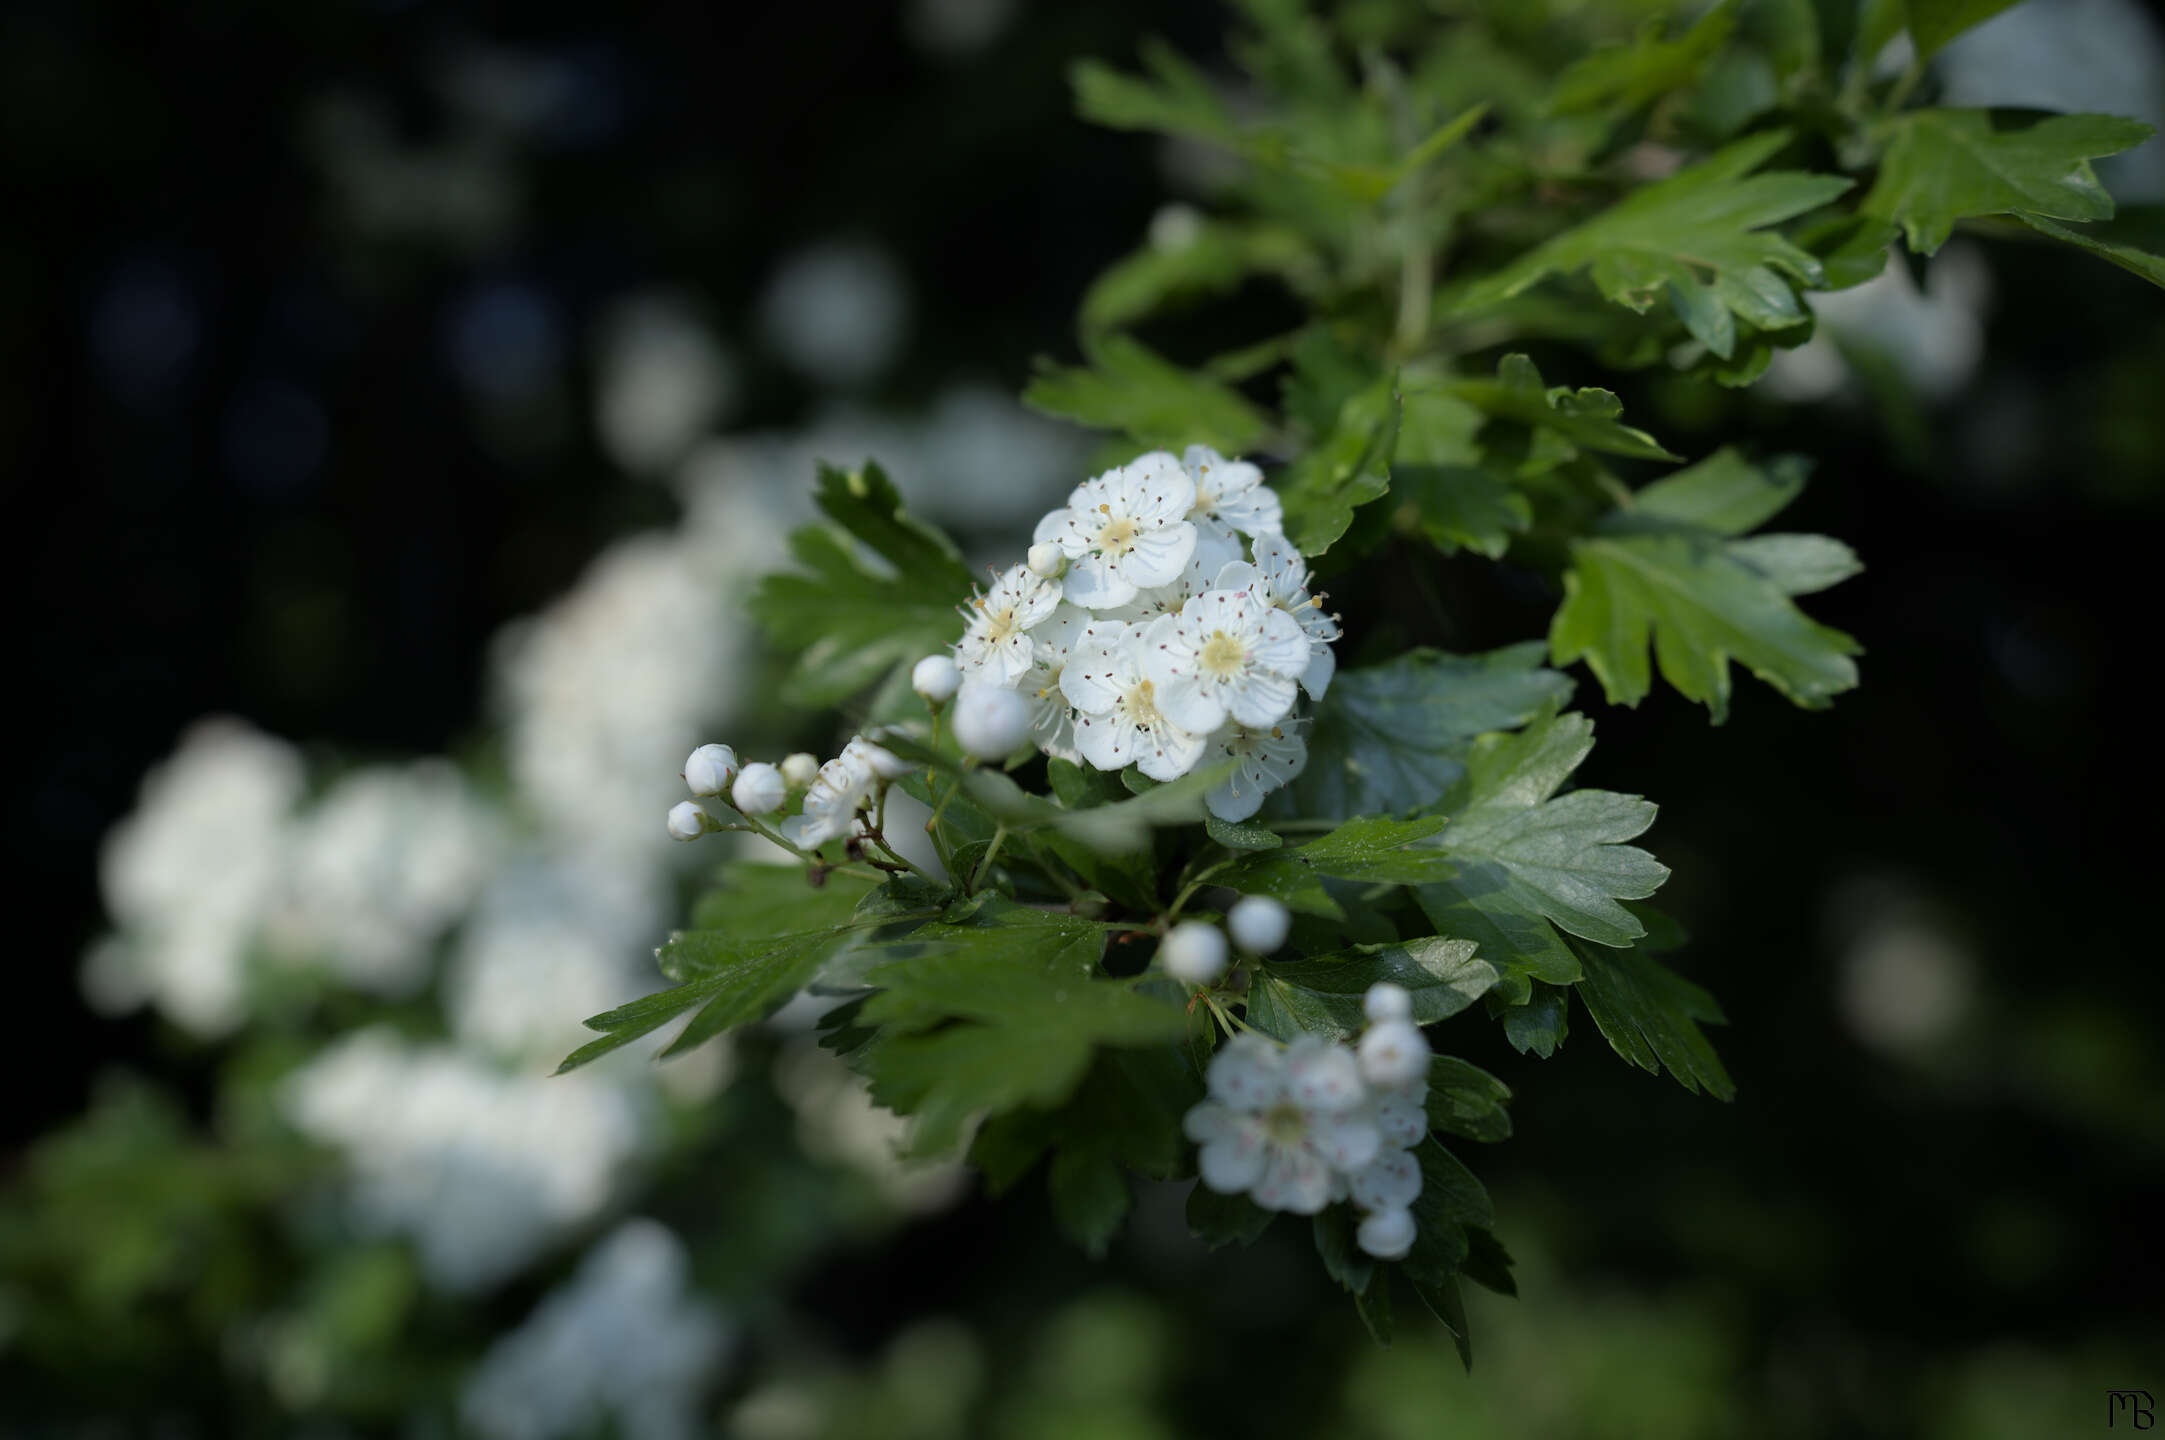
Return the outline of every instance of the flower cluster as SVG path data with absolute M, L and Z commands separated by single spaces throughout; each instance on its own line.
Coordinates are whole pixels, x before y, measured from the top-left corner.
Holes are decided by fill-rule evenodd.
M 781 810 L 794 792 L 802 795 L 800 813 L 783 818 L 773 829 L 790 845 L 804 852 L 860 832 L 859 815 L 872 808 L 886 784 L 909 772 L 909 765 L 867 736 L 859 735 L 847 742 L 840 755 L 822 764 L 813 755 L 802 752 L 788 756 L 778 765 L 764 762 L 741 764 L 731 746 L 703 744 L 688 757 L 682 774 L 694 796 L 723 798 L 757 830 L 766 828 L 760 818 Z M 671 837 L 685 841 L 729 827 L 694 801 L 684 801 L 670 810 L 666 824 Z
M 1256 466 L 1195 445 L 1181 457 L 1155 451 L 1075 487 L 1066 504 L 1039 521 L 1026 564 L 1011 567 L 964 610 L 970 624 L 954 655 L 963 683 L 957 735 L 964 711 L 1011 713 L 1025 722 L 1027 738 L 1049 755 L 1109 771 L 1135 764 L 1153 780 L 1172 781 L 1208 759 L 1233 759 L 1233 771 L 1206 798 L 1212 812 L 1226 821 L 1249 818 L 1269 791 L 1290 781 L 1304 766 L 1307 752 L 1292 713 L 1300 688 L 1319 698 L 1333 675 L 1337 625 L 1309 592 L 1306 563 L 1283 534 L 1281 505 Z M 1022 699 L 1022 707 L 990 697 L 1002 690 Z
M 1364 1213 L 1356 1235 L 1362 1250 L 1381 1259 L 1401 1259 L 1412 1247 L 1416 1227 L 1410 1208 L 1422 1189 L 1422 1170 L 1414 1150 L 1429 1133 L 1425 1107 L 1430 1051 L 1426 1039 L 1411 1018 L 1410 996 L 1397 985 L 1379 983 L 1368 990 L 1364 1004 L 1371 1023 L 1354 1048 L 1315 1034 L 1303 1034 L 1284 1047 L 1252 1031 L 1233 1036 L 1213 1056 L 1206 1077 L 1210 1097 L 1187 1112 L 1183 1128 L 1199 1145 L 1200 1182 L 1221 1194 L 1246 1194 L 1263 1208 L 1313 1215 L 1335 1201 L 1349 1200 Z

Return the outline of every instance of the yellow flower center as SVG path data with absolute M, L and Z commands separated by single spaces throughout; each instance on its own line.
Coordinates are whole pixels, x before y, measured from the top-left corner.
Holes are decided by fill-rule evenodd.
M 1140 728 L 1151 729 L 1161 724 L 1161 717 L 1155 703 L 1154 686 L 1150 680 L 1142 679 L 1123 696 L 1122 707 L 1129 722 Z
M 1288 1101 L 1281 1101 L 1263 1114 L 1263 1122 L 1266 1134 L 1273 1144 L 1288 1148 L 1298 1145 L 1306 1138 L 1308 1127 L 1307 1117 L 1298 1107 Z
M 1131 517 L 1119 516 L 1111 519 L 1103 526 L 1096 537 L 1098 545 L 1108 557 L 1118 558 L 1124 555 L 1133 547 L 1138 535 L 1138 526 Z
M 1222 631 L 1213 632 L 1202 648 L 1199 656 L 1200 666 L 1205 675 L 1218 679 L 1228 679 L 1237 674 L 1243 666 L 1247 657 L 1245 648 L 1240 641 Z

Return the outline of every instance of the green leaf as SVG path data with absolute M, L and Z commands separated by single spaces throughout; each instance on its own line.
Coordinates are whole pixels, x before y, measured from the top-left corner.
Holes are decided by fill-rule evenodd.
M 1670 873 L 1646 851 L 1623 843 L 1644 832 L 1654 819 L 1657 807 L 1638 797 L 1596 790 L 1555 793 L 1592 749 L 1592 723 L 1583 715 L 1550 713 L 1515 734 L 1488 734 L 1474 745 L 1464 786 L 1448 806 L 1453 818 L 1434 843 L 1451 862 L 1450 873 L 1421 885 L 1415 893 L 1423 911 L 1440 932 L 1472 940 L 1501 975 L 1501 993 L 1515 1001 L 1527 996 L 1532 979 L 1567 985 L 1580 977 L 1581 966 L 1558 930 L 1614 946 L 1628 946 L 1644 933 L 1643 924 L 1617 901 L 1651 895 Z
M 1221 1194 L 1198 1182 L 1190 1192 L 1186 1205 L 1186 1218 L 1191 1233 L 1213 1250 L 1235 1242 L 1243 1246 L 1251 1245 L 1270 1224 L 1276 1213 L 1257 1206 L 1243 1194 L 1229 1195 Z
M 1493 417 L 1533 428 L 1537 440 L 1523 470 L 1529 474 L 1544 472 L 1586 450 L 1641 459 L 1679 460 L 1646 433 L 1620 423 L 1621 403 L 1612 392 L 1596 388 L 1545 387 L 1538 369 L 1525 354 L 1505 355 L 1493 380 L 1461 380 L 1449 385 L 1449 393 Z
M 1438 1286 L 1445 1282 L 1470 1253 L 1468 1227 L 1493 1228 L 1493 1207 L 1482 1183 L 1432 1136 L 1414 1149 L 1423 1173 L 1422 1189 L 1411 1207 L 1416 1223 L 1416 1242 L 1402 1263 L 1403 1272 L 1419 1286 Z
M 1079 114 L 1087 120 L 1113 129 L 1157 131 L 1237 148 L 1243 140 L 1239 128 L 1206 77 L 1169 46 L 1155 39 L 1145 41 L 1140 51 L 1151 80 L 1129 76 L 1093 60 L 1078 61 L 1069 72 Z
M 713 932 L 742 941 L 846 925 L 854 919 L 872 919 L 865 906 L 891 920 L 913 915 L 923 918 L 937 912 L 946 895 L 912 876 L 879 887 L 854 876 L 829 874 L 815 887 L 804 865 L 734 861 L 722 868 L 720 885 L 702 895 L 692 908 L 691 929 L 695 932 Z M 684 968 L 690 949 L 672 944 L 657 952 L 664 976 L 681 984 L 698 973 Z
M 1737 23 L 1737 0 L 1722 0 L 1674 40 L 1663 40 L 1652 25 L 1631 45 L 1598 49 L 1574 62 L 1560 74 L 1545 106 L 1551 114 L 1570 114 L 1606 107 L 1629 112 L 1672 92 L 1696 84 L 1709 62 L 1727 42 Z
M 1253 450 L 1268 431 L 1268 418 L 1235 390 L 1202 374 L 1177 367 L 1127 336 L 1111 334 L 1085 339 L 1086 367 L 1062 367 L 1045 361 L 1021 398 L 1033 409 L 1095 428 L 1119 431 L 1144 446 L 1178 450 L 1197 442 L 1235 456 Z
M 1230 822 L 1211 816 L 1205 819 L 1205 832 L 1211 840 L 1231 850 L 1267 850 L 1281 848 L 1285 843 L 1282 837 L 1261 825 L 1252 823 Z
M 1508 1086 L 1487 1071 L 1455 1057 L 1439 1055 L 1432 1058 L 1426 1109 L 1430 1127 L 1486 1143 L 1498 1142 L 1509 1138 L 1513 1128 L 1507 1108 L 1512 1093 Z
M 1355 1235 L 1355 1221 L 1345 1205 L 1332 1205 L 1313 1216 L 1312 1231 L 1317 1251 L 1330 1277 L 1348 1291 L 1357 1295 L 1366 1291 L 1376 1276 L 1376 1262 L 1358 1247 Z
M 1105 940 L 1102 927 L 1074 916 L 1039 910 L 994 897 L 964 923 L 927 924 L 899 943 L 909 953 L 870 969 L 864 979 L 877 989 L 860 1010 L 859 1022 L 884 1028 L 879 1040 L 852 1057 L 880 1103 L 917 1120 L 916 1147 L 927 1154 L 949 1150 L 972 1115 L 999 1115 L 1025 1105 L 1045 1110 L 1063 1103 L 1076 1090 L 1099 1047 L 1148 1046 L 1177 1040 L 1185 1028 L 1179 1007 L 1138 992 L 1132 983 L 1102 978 L 1096 967 Z
M 1494 560 L 1503 557 L 1513 535 L 1525 532 L 1532 523 L 1532 504 L 1507 478 L 1476 466 L 1400 466 L 1394 471 L 1393 484 L 1401 505 L 1411 509 L 1420 532 L 1447 555 L 1466 548 Z
M 1815 593 L 1854 576 L 1864 568 L 1852 548 L 1826 536 L 1801 534 L 1768 534 L 1735 541 L 1728 547 L 1731 557 L 1763 576 L 1789 597 Z
M 1314 713 L 1307 768 L 1291 787 L 1291 811 L 1307 818 L 1332 819 L 1379 812 L 1399 812 L 1433 805 L 1464 775 L 1464 760 L 1475 735 L 1522 725 L 1545 705 L 1569 697 L 1569 679 L 1541 666 L 1542 644 L 1529 642 L 1478 656 L 1457 656 L 1426 649 L 1413 649 L 1387 663 L 1341 671 Z
M 1767 521 L 1801 494 L 1809 474 L 1809 462 L 1801 456 L 1783 455 L 1762 466 L 1752 464 L 1733 448 L 1725 447 L 1705 460 L 1644 487 L 1634 496 L 1631 509 L 1634 515 L 1699 527 L 1726 536 L 1740 535 Z
M 1772 131 L 1747 137 L 1663 181 L 1638 189 L 1596 216 L 1469 287 L 1454 298 L 1453 309 L 1463 314 L 1513 297 L 1551 274 L 1569 275 L 1591 266 L 1593 284 L 1607 299 L 1642 314 L 1665 297 L 1694 337 L 1724 359 L 1734 352 L 1739 319 L 1763 331 L 1785 328 L 1809 318 L 1794 289 L 1821 285 L 1824 271 L 1816 257 L 1769 227 L 1825 205 L 1851 187 L 1848 178 L 1796 172 L 1750 173 L 1790 141 L 1788 132 Z
M 2018 218 L 2040 233 L 2076 246 L 2159 286 L 2165 287 L 2165 257 L 2122 244 L 2106 241 L 2035 214 L 2023 214 Z
M 1535 982 L 1526 1001 L 1503 1011 L 1502 1020 L 1507 1040 L 1522 1054 L 1530 1051 L 1543 1059 L 1551 1058 L 1568 1036 L 1568 986 Z
M 1928 59 L 1959 34 L 2017 4 L 2020 0 L 1906 0 L 1908 29 L 1915 44 L 1918 60 Z
M 1376 500 L 1387 491 L 1401 413 L 1394 376 L 1359 391 L 1345 400 L 1330 433 L 1273 478 L 1283 506 L 1285 534 L 1305 556 L 1321 555 L 1348 531 L 1356 508 Z
M 1909 112 L 1888 122 L 1888 137 L 1877 180 L 1862 205 L 1865 213 L 1900 223 L 1914 252 L 1934 254 L 1961 218 L 2004 213 L 2077 221 L 2107 220 L 2115 206 L 2087 161 L 2131 148 L 2153 133 L 2152 127 L 2139 121 L 2099 115 L 2052 115 L 1977 109 L 1928 109 Z
M 1409 1269 L 1408 1275 L 1419 1297 L 1451 1335 L 1464 1367 L 1470 1373 L 1472 1361 L 1470 1330 L 1455 1273 L 1447 1272 L 1437 1279 L 1427 1280 L 1414 1276 Z
M 1343 910 L 1322 886 L 1320 876 L 1385 884 L 1415 883 L 1447 872 L 1447 865 L 1431 850 L 1415 848 L 1415 842 L 1430 836 L 1444 823 L 1441 817 L 1425 817 L 1407 822 L 1366 815 L 1347 821 L 1329 833 L 1303 845 L 1262 852 L 1249 852 L 1228 868 L 1211 873 L 1216 881 L 1246 893 L 1270 895 L 1292 908 L 1332 919 L 1344 919 Z
M 894 485 L 876 465 L 849 473 L 822 466 L 815 500 L 840 529 L 818 526 L 801 527 L 791 538 L 791 553 L 804 572 L 767 576 L 751 599 L 751 609 L 777 651 L 795 656 L 783 682 L 783 699 L 809 707 L 830 704 L 866 689 L 898 667 L 944 649 L 960 636 L 964 624 L 958 607 L 967 599 L 973 578 L 950 541 L 906 513 Z
M 1299 231 L 1281 224 L 1200 220 L 1191 234 L 1149 244 L 1104 271 L 1085 294 L 1078 319 L 1085 332 L 1101 332 L 1129 326 L 1183 301 L 1231 292 L 1249 277 L 1260 274 L 1280 275 L 1297 290 L 1311 288 L 1321 280 L 1322 263 Z
M 1734 1098 L 1735 1086 L 1699 1025 L 1725 1020 L 1711 994 L 1638 951 L 1612 951 L 1580 946 L 1587 976 L 1576 990 L 1600 1030 L 1621 1057 L 1652 1074 L 1665 1068 L 1691 1093 L 1703 1089 L 1722 1101 Z
M 1469 1253 L 1458 1274 L 1499 1294 L 1515 1297 L 1517 1293 L 1515 1281 L 1511 1273 L 1513 1261 L 1508 1252 L 1490 1229 L 1470 1225 L 1466 1231 L 1469 1242 Z
M 1350 1036 L 1364 1029 L 1363 999 L 1370 985 L 1388 980 L 1411 992 L 1414 1021 L 1427 1025 L 1465 1010 L 1497 981 L 1496 970 L 1476 956 L 1474 942 L 1429 936 L 1392 944 L 1359 946 L 1332 954 L 1264 964 L 1254 974 L 1248 1002 L 1250 1023 L 1285 1040 L 1300 1031 Z
M 1376 1344 L 1388 1347 L 1391 1343 L 1395 1332 L 1388 1271 L 1381 1271 L 1369 1286 L 1353 1296 L 1355 1307 Z

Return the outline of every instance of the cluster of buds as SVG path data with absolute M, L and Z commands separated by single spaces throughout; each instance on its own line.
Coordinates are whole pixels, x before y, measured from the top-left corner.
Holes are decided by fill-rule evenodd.
M 741 764 L 732 747 L 721 744 L 704 744 L 691 753 L 681 773 L 694 797 L 726 800 L 739 814 L 754 822 L 749 828 L 764 829 L 757 821 L 784 808 L 792 794 L 802 793 L 800 813 L 783 819 L 775 829 L 792 847 L 808 851 L 854 832 L 858 815 L 872 805 L 882 787 L 909 772 L 910 766 L 872 739 L 860 734 L 848 742 L 840 755 L 823 763 L 807 752 L 793 753 L 778 764 L 763 762 Z M 678 803 L 669 813 L 667 824 L 671 837 L 685 842 L 728 827 L 695 800 Z

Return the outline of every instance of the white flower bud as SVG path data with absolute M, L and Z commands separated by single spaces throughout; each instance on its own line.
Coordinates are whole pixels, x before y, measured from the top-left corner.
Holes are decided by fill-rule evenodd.
M 747 815 L 765 815 L 781 807 L 788 792 L 788 785 L 781 770 L 772 764 L 757 762 L 745 767 L 735 782 L 731 795 L 735 808 Z
M 1409 1208 L 1391 1207 L 1374 1211 L 1362 1220 L 1357 1230 L 1357 1242 L 1361 1250 L 1379 1259 L 1388 1260 L 1400 1259 L 1410 1252 L 1416 1235 L 1415 1223 Z
M 1026 557 L 1027 569 L 1042 578 L 1049 579 L 1058 578 L 1065 570 L 1067 562 L 1066 556 L 1058 545 L 1050 543 L 1041 543 L 1030 546 Z
M 960 687 L 953 716 L 953 734 L 965 753 L 982 760 L 1004 759 L 1029 737 L 1031 717 L 1028 703 L 1015 691 L 973 680 Z
M 1371 1022 L 1411 1019 L 1411 994 L 1402 987 L 1389 981 L 1381 981 L 1370 986 L 1364 997 L 1364 1013 Z
M 1225 936 L 1218 928 L 1205 922 L 1190 920 L 1174 925 L 1161 942 L 1158 953 L 1161 966 L 1168 975 L 1185 984 L 1197 986 L 1209 985 L 1221 977 L 1227 966 L 1228 948 Z
M 875 731 L 872 736 L 856 737 L 845 750 L 845 755 L 855 753 L 879 780 L 892 781 L 909 774 L 914 767 L 877 743 L 877 736 L 883 735 L 885 731 Z
M 1243 897 L 1234 903 L 1227 914 L 1227 925 L 1234 941 L 1244 952 L 1260 955 L 1272 954 L 1285 944 L 1290 931 L 1291 915 L 1287 907 L 1277 900 L 1266 896 L 1253 895 Z
M 927 656 L 916 663 L 912 672 L 912 688 L 932 706 L 942 705 L 954 696 L 961 682 L 960 671 L 954 660 L 945 654 Z
M 1359 1040 L 1358 1053 L 1361 1072 L 1371 1085 L 1387 1088 L 1405 1085 L 1427 1074 L 1431 1056 L 1430 1046 L 1422 1032 L 1409 1019 L 1389 1019 L 1374 1024 Z
M 738 771 L 738 759 L 731 747 L 720 744 L 706 744 L 695 749 L 688 758 L 682 772 L 689 789 L 694 796 L 710 797 L 724 794 Z
M 704 834 L 709 820 L 707 813 L 697 804 L 690 800 L 679 803 L 670 810 L 667 819 L 668 832 L 672 838 L 681 841 L 692 841 Z
M 781 761 L 780 772 L 790 789 L 802 789 L 810 786 L 817 777 L 821 763 L 816 756 L 806 752 L 794 752 Z

